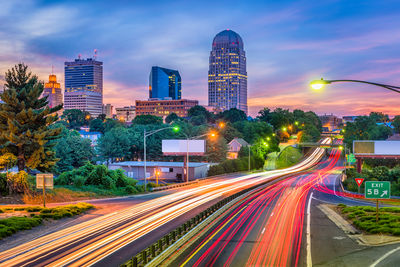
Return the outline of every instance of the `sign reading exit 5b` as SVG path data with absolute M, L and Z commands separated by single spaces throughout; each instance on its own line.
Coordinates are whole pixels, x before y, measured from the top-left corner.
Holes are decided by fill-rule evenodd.
M 390 182 L 384 181 L 369 181 L 365 182 L 365 198 L 372 199 L 389 199 L 390 197 Z

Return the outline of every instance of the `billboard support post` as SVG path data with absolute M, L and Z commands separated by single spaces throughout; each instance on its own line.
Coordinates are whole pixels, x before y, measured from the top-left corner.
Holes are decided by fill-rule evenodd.
M 205 151 L 205 140 L 195 140 L 197 139 L 210 134 L 205 134 L 193 137 L 190 137 L 184 133 L 186 139 L 178 139 L 162 140 L 162 151 L 164 155 L 171 156 L 183 156 L 184 161 L 183 162 L 183 182 L 189 182 L 190 178 L 189 171 L 189 156 L 191 155 L 196 156 L 200 156 L 204 155 Z

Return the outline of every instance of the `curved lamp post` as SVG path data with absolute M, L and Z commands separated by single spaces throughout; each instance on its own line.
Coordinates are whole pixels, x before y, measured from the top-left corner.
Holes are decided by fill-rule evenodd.
M 399 86 L 395 86 L 377 83 L 359 80 L 324 80 L 322 77 L 321 80 L 315 80 L 311 82 L 310 81 L 310 85 L 313 89 L 317 90 L 321 89 L 326 86 L 325 85 L 337 82 L 351 82 L 367 84 L 376 86 L 384 88 L 395 92 L 400 93 L 400 88 Z
M 215 132 L 211 131 L 211 132 L 204 134 L 193 137 L 189 137 L 186 133 L 182 133 L 186 138 L 187 147 L 186 158 L 186 182 L 189 182 L 189 140 L 195 140 L 197 139 L 205 136 L 216 137 L 217 134 Z

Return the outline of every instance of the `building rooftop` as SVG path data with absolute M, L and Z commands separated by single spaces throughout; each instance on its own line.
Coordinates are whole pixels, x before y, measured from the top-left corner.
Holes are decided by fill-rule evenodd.
M 183 167 L 183 162 L 167 162 L 151 161 L 147 161 L 146 164 L 147 167 Z M 122 162 L 116 162 L 109 165 L 118 166 L 123 166 L 140 167 L 144 167 L 144 161 L 126 161 Z M 206 165 L 209 165 L 209 163 L 195 162 L 189 162 L 189 167 L 198 167 Z
M 239 34 L 231 30 L 227 29 L 227 30 L 222 31 L 215 36 L 213 42 L 213 46 L 215 46 L 218 44 L 224 44 L 239 45 L 240 48 L 243 49 L 243 43 L 242 39 Z
M 245 139 L 239 138 L 235 138 L 230 142 L 229 143 L 230 145 L 233 141 L 237 141 L 240 145 L 245 146 L 249 146 L 249 143 L 244 140 Z

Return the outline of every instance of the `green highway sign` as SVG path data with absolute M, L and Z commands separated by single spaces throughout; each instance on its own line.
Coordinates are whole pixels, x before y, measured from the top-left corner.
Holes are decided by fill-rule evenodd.
M 365 198 L 372 199 L 389 199 L 390 197 L 390 182 L 386 181 L 369 181 L 365 182 Z
M 354 154 L 350 154 L 348 155 L 347 156 L 347 162 L 350 163 L 355 163 L 356 162 L 356 158 L 355 158 Z

